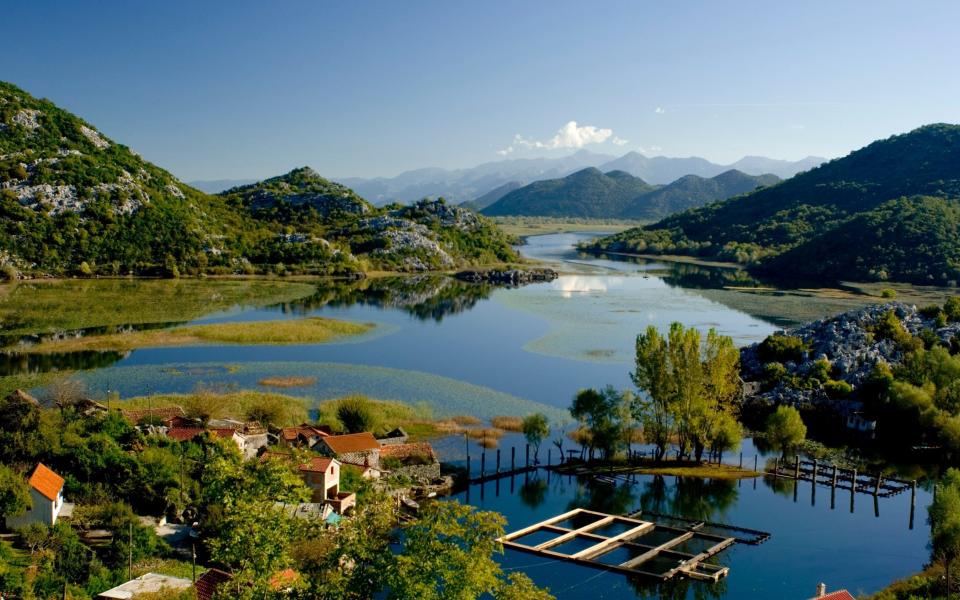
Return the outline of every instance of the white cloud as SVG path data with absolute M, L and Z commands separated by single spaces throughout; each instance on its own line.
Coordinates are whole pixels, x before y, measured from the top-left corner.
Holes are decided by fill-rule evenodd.
M 590 144 L 602 144 L 613 136 L 613 129 L 590 126 L 579 126 L 576 121 L 568 121 L 551 139 L 543 141 L 526 138 L 519 134 L 515 134 L 512 144 L 497 153 L 503 156 L 510 154 L 518 147 L 533 149 L 578 149 Z M 621 145 L 628 142 L 619 138 L 614 138 L 614 143 Z
M 614 136 L 612 140 L 612 143 L 617 146 L 623 146 L 629 143 L 629 140 L 628 140 Z
M 655 108 L 654 113 L 657 114 L 665 114 L 665 112 L 666 112 L 664 108 L 658 106 L 658 107 Z

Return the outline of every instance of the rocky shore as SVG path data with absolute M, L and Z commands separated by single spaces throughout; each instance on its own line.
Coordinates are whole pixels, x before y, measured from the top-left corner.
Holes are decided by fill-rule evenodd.
M 906 332 L 916 337 L 927 329 L 948 345 L 960 332 L 960 323 L 938 324 L 934 317 L 922 314 L 915 306 L 897 302 L 892 302 L 851 311 L 829 318 L 777 333 L 798 338 L 805 343 L 806 349 L 798 360 L 782 361 L 787 373 L 775 385 L 767 381 L 766 362 L 761 359 L 761 344 L 754 344 L 741 349 L 741 371 L 745 386 L 745 394 L 748 400 L 795 405 L 829 403 L 838 410 L 855 410 L 857 405 L 857 390 L 867 379 L 881 361 L 892 367 L 897 365 L 904 359 L 905 351 L 895 341 L 875 335 L 874 330 L 888 311 L 892 311 Z M 829 360 L 833 379 L 849 384 L 853 391 L 844 399 L 831 398 L 823 387 L 800 388 L 789 384 L 794 375 L 803 379 L 817 367 L 816 362 L 821 359 Z

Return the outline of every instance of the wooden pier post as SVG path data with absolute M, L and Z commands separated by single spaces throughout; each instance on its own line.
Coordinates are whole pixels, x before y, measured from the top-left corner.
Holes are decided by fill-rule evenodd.
M 795 458 L 795 479 L 799 479 L 800 477 L 800 458 L 798 454 Z
M 549 449 L 548 447 L 548 457 L 547 466 L 549 467 L 551 466 L 552 456 L 552 449 Z
M 815 458 L 813 461 L 813 470 L 812 479 L 814 486 L 816 485 L 818 476 L 818 460 Z
M 525 468 L 529 468 L 530 464 L 529 455 L 529 451 L 530 449 L 529 444 L 526 444 L 526 451 Z
M 856 468 L 853 468 L 851 478 L 851 487 L 852 493 L 855 493 L 856 491 L 858 480 L 858 473 Z
M 911 484 L 911 503 L 909 517 L 909 529 L 913 531 L 914 525 L 914 521 L 916 501 L 917 481 L 913 480 Z
M 466 466 L 468 485 L 468 490 L 469 488 L 469 484 L 472 477 L 471 468 L 471 459 L 469 453 L 467 455 Z
M 515 448 L 513 445 L 511 448 L 511 471 L 515 471 Z
M 501 450 L 498 448 L 496 451 L 496 473 L 498 474 L 500 473 L 501 457 Z
M 742 469 L 743 465 L 743 454 L 741 450 L 739 460 L 739 468 Z
M 480 475 L 482 479 L 485 475 L 485 457 L 486 453 L 484 449 L 481 454 L 481 466 Z
M 755 455 L 754 468 L 754 472 L 757 472 L 758 466 L 758 455 Z
M 837 482 L 837 478 L 838 470 L 836 464 L 833 464 L 832 473 L 832 487 L 836 489 Z
M 775 458 L 775 464 L 774 473 L 775 477 L 779 477 L 779 456 Z
M 879 492 L 881 485 L 882 476 L 879 472 L 876 477 L 873 495 L 876 496 L 880 493 Z

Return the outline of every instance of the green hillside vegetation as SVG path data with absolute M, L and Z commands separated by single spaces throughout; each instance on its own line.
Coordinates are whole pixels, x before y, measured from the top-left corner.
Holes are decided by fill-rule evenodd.
M 645 193 L 653 191 L 655 187 L 623 171 L 602 172 L 595 168 L 587 168 L 563 178 L 535 182 L 507 194 L 481 212 L 486 215 L 495 216 L 516 215 L 539 216 L 557 216 L 587 218 L 609 218 L 618 216 L 631 200 Z
M 622 211 L 619 217 L 647 220 L 659 219 L 674 213 L 701 206 L 709 202 L 725 199 L 753 191 L 759 187 L 776 185 L 781 179 L 774 175 L 751 176 L 736 170 L 730 170 L 711 178 L 706 178 L 695 175 L 687 175 L 665 186 L 659 188 L 636 199 Z
M 89 124 L 47 100 L 37 99 L 12 84 L 0 82 L 0 265 L 6 278 L 16 277 L 18 272 L 87 275 L 165 275 L 212 273 L 304 272 L 318 274 L 337 274 L 371 269 L 426 270 L 516 259 L 507 237 L 489 222 L 438 201 L 420 203 L 416 207 L 375 209 L 347 187 L 323 179 L 307 167 L 214 197 L 187 186 L 166 171 L 146 161 L 130 149 L 107 138 Z M 372 230 L 366 219 L 387 218 Z
M 772 187 L 665 218 L 660 222 L 605 238 L 591 245 L 588 250 L 664 254 L 684 254 L 746 263 L 761 271 L 785 272 L 833 279 L 857 277 L 863 279 L 945 284 L 960 279 L 960 267 L 955 258 L 960 251 L 960 239 L 949 232 L 956 230 L 955 203 L 960 194 L 960 125 L 934 124 L 880 141 Z M 923 238 L 923 250 L 914 245 Z
M 482 211 L 486 215 L 496 216 L 513 215 L 573 218 L 654 220 L 676 212 L 751 191 L 760 186 L 772 185 L 780 181 L 774 175 L 751 176 L 735 170 L 728 171 L 709 179 L 693 175 L 684 176 L 666 186 L 654 186 L 623 171 L 602 172 L 595 168 L 587 168 L 563 178 L 535 182 L 508 193 Z

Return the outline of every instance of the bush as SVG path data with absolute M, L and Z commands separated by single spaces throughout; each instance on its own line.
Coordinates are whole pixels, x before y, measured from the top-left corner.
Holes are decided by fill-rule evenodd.
M 357 395 L 346 397 L 338 401 L 336 409 L 336 416 L 345 430 L 349 433 L 357 433 L 367 431 L 373 431 L 377 425 L 378 419 L 371 402 L 365 397 Z
M 833 399 L 837 399 L 845 397 L 849 395 L 853 392 L 853 387 L 847 382 L 840 380 L 828 380 L 823 385 L 824 389 L 829 397 Z
M 787 369 L 781 362 L 769 362 L 764 365 L 763 370 L 763 380 L 767 385 L 774 386 L 781 381 L 787 376 Z
M 19 278 L 19 272 L 13 265 L 7 264 L 0 267 L 0 279 L 7 281 L 17 281 Z
M 784 363 L 789 361 L 796 362 L 801 362 L 809 349 L 808 344 L 798 337 L 779 334 L 774 334 L 766 338 L 758 347 L 758 354 L 762 362 L 766 363 L 771 362 L 779 362 Z
M 897 294 L 895 290 L 888 288 L 884 288 L 886 289 L 882 289 L 880 293 L 882 298 L 887 299 L 893 299 L 897 297 Z
M 943 309 L 949 321 L 960 321 L 960 297 L 951 297 L 945 302 Z

